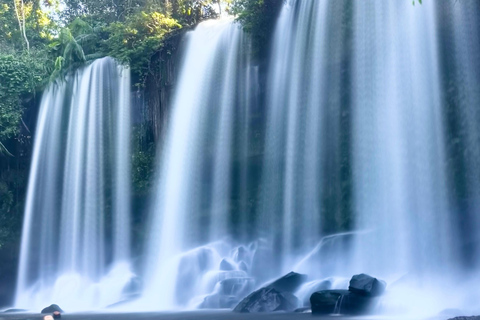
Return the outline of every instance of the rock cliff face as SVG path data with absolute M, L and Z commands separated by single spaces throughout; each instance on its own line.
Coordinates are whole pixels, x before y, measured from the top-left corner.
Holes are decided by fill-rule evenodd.
M 158 141 L 163 135 L 163 131 L 167 122 L 170 108 L 170 103 L 176 82 L 181 59 L 181 49 L 185 32 L 183 31 L 170 36 L 165 42 L 161 50 L 156 53 L 152 58 L 150 69 L 150 73 L 146 80 L 145 87 L 140 95 L 144 99 L 140 99 L 142 115 L 142 125 L 144 125 L 147 133 L 154 141 Z

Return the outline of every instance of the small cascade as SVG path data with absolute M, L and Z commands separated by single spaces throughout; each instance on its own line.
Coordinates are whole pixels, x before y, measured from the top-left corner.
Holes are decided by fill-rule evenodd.
M 344 295 L 340 295 L 335 305 L 335 306 L 334 310 L 333 315 L 341 315 L 341 311 L 343 300 L 345 296 Z
M 121 300 L 123 289 L 133 276 L 129 263 L 130 255 L 130 147 L 130 72 L 110 58 L 103 58 L 69 76 L 65 80 L 50 85 L 43 95 L 38 122 L 27 195 L 16 300 L 16 306 L 38 311 L 53 303 L 59 304 L 67 311 L 98 309 Z

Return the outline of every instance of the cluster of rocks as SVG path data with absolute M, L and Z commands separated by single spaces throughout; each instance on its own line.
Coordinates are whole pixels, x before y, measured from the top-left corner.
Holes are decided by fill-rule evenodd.
M 384 293 L 386 286 L 385 282 L 365 274 L 360 274 L 352 277 L 350 281 L 348 290 L 323 290 L 315 292 L 310 296 L 311 312 L 315 314 L 323 315 L 334 314 L 365 315 L 370 313 L 374 310 L 378 303 L 380 296 Z M 293 311 L 302 312 L 309 308 L 302 308 L 302 303 L 294 294 L 307 279 L 306 275 L 290 272 L 290 273 L 265 286 L 255 291 L 242 300 L 233 310 L 235 312 L 254 313 L 263 312 L 276 312 L 280 311 L 291 312 Z
M 317 314 L 336 314 L 363 315 L 371 313 L 375 308 L 379 301 L 379 297 L 384 293 L 386 286 L 385 282 L 365 274 L 359 274 L 352 277 L 350 281 L 348 290 L 325 290 L 313 293 L 310 298 L 312 313 Z
M 252 293 L 245 298 L 234 308 L 234 312 L 252 313 L 265 312 L 288 311 L 293 311 L 300 306 L 300 300 L 293 293 L 306 281 L 307 277 L 306 275 L 291 272 L 262 288 Z

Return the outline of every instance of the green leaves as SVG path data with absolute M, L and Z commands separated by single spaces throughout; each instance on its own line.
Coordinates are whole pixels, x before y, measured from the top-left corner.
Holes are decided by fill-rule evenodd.
M 44 70 L 34 55 L 15 55 L 0 55 L 0 154 L 10 154 L 5 145 L 5 142 L 13 138 L 18 134 L 19 126 L 23 112 L 23 100 L 35 92 L 36 88 L 42 83 Z
M 151 57 L 162 47 L 164 38 L 170 33 L 182 27 L 175 19 L 171 18 L 160 12 L 146 12 L 142 11 L 128 17 L 124 23 L 116 22 L 111 24 L 104 30 L 108 33 L 108 37 L 104 42 L 105 51 L 109 55 L 117 59 L 121 62 L 129 65 L 132 73 L 137 79 L 137 85 L 142 85 L 149 71 Z

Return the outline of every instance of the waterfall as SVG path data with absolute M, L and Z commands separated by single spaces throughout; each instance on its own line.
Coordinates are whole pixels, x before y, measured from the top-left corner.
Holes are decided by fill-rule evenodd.
M 319 278 L 332 276 L 345 277 L 365 272 L 396 282 L 387 303 L 405 307 L 416 314 L 427 313 L 444 308 L 463 306 L 464 302 L 450 300 L 442 291 L 453 291 L 464 300 L 472 288 L 464 279 L 465 275 L 478 277 L 480 243 L 476 231 L 479 226 L 479 156 L 480 145 L 478 125 L 479 81 L 479 2 L 426 1 L 416 7 L 409 1 L 357 1 L 299 0 L 288 1 L 283 8 L 276 27 L 270 65 L 267 96 L 267 124 L 260 231 L 267 224 L 273 226 L 265 235 L 275 238 L 277 257 L 274 263 L 283 273 L 293 268 Z M 326 242 L 320 237 L 322 233 L 340 232 L 339 236 Z M 414 290 L 427 297 L 421 304 L 414 301 L 418 296 Z M 349 230 L 358 230 L 354 233 L 344 233 Z
M 447 308 L 474 309 L 480 296 L 475 284 L 480 278 L 480 129 L 480 2 L 476 0 L 424 0 L 422 6 L 410 0 L 286 0 L 283 4 L 265 61 L 253 59 L 250 37 L 231 18 L 202 22 L 182 39 L 183 53 L 164 138 L 157 150 L 156 174 L 145 225 L 144 249 L 138 255 L 138 279 L 130 267 L 130 139 L 129 72 L 109 58 L 100 59 L 46 89 L 40 110 L 27 195 L 16 301 L 17 307 L 40 308 L 55 302 L 67 310 L 95 310 L 133 297 L 127 288 L 137 287 L 135 299 L 117 309 L 149 311 L 197 308 L 231 308 L 256 288 L 292 270 L 308 274 L 310 280 L 296 293 L 305 304 L 316 289 L 346 289 L 353 274 L 367 273 L 388 281 L 387 292 L 382 301 L 385 312 L 428 316 Z M 346 303 L 340 297 L 334 311 L 341 313 Z
M 68 311 L 97 309 L 121 300 L 123 289 L 133 275 L 129 267 L 130 250 L 130 73 L 128 69 L 117 65 L 111 57 L 98 60 L 48 87 L 43 95 L 39 114 L 27 194 L 16 299 L 17 307 L 39 310 L 55 302 Z
M 247 91 L 255 77 L 254 68 L 249 66 L 248 42 L 238 24 L 225 20 L 201 22 L 196 29 L 186 35 L 185 51 L 175 95 L 172 104 L 173 108 L 163 148 L 159 153 L 158 184 L 154 192 L 146 251 L 147 257 L 145 274 L 146 284 L 142 300 L 145 309 L 168 309 L 190 305 L 194 298 L 212 292 L 216 281 L 210 281 L 213 272 L 214 277 L 245 277 L 244 271 L 234 270 L 230 273 L 220 270 L 221 257 L 225 257 L 231 249 L 230 244 L 232 208 L 231 196 L 236 185 L 244 183 L 246 174 L 242 173 L 243 179 L 234 179 L 234 163 L 245 160 L 248 145 L 245 137 L 248 133 L 248 106 L 252 97 Z M 206 243 L 211 244 L 195 248 Z

